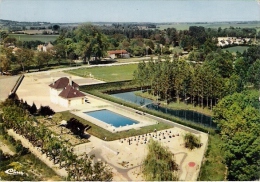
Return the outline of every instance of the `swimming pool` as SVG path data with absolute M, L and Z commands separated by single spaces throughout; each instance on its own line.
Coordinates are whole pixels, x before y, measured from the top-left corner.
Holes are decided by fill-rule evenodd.
M 85 114 L 99 120 L 108 124 L 110 124 L 115 127 L 126 126 L 126 125 L 130 125 L 139 123 L 137 121 L 124 116 L 111 111 L 106 109 L 104 109 L 100 110 L 87 112 L 82 112 Z

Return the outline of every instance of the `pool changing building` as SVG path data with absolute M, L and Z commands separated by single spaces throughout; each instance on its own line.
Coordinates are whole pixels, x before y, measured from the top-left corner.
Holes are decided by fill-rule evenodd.
M 85 103 L 85 94 L 79 91 L 79 85 L 71 80 L 71 78 L 63 77 L 55 81 L 53 78 L 53 83 L 52 83 L 49 85 L 50 89 L 50 98 L 52 103 L 58 104 L 64 107 L 68 107 L 73 106 L 80 105 Z

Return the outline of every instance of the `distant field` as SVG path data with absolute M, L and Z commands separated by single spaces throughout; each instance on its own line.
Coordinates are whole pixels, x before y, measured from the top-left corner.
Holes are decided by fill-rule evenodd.
M 137 68 L 138 64 L 127 64 L 129 65 L 111 66 L 96 67 L 90 68 L 82 68 L 74 70 L 66 71 L 65 72 L 75 75 L 84 77 L 88 77 L 90 74 L 91 73 L 94 77 L 94 78 L 102 80 L 108 82 L 118 81 L 129 80 L 133 79 L 133 73 Z
M 232 53 L 236 53 L 237 51 L 241 53 L 242 53 L 250 47 L 247 46 L 234 46 L 236 47 L 231 47 L 223 49 L 224 50 L 228 51 Z
M 23 41 L 33 41 L 38 40 L 44 42 L 48 42 L 53 41 L 57 39 L 58 35 L 34 35 L 18 34 L 9 34 L 10 37 L 14 37 L 18 40 Z
M 188 24 L 181 23 L 183 24 L 168 24 L 156 25 L 161 28 L 158 29 L 163 30 L 169 28 L 176 28 L 178 30 L 185 30 L 189 29 L 190 26 L 202 26 L 206 28 L 217 28 L 221 27 L 222 29 L 225 28 L 229 28 L 230 26 L 234 27 L 247 28 L 255 28 L 260 29 L 260 24 L 258 23 L 239 24 L 237 23 L 192 23 Z

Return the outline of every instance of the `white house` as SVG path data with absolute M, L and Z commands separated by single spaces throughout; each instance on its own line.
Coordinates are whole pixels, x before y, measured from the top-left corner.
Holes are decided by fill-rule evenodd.
M 85 103 L 85 94 L 79 91 L 79 85 L 71 80 L 71 78 L 63 77 L 54 82 L 49 85 L 50 89 L 50 98 L 52 103 L 58 104 L 64 107 L 68 107 L 73 106 L 80 105 Z

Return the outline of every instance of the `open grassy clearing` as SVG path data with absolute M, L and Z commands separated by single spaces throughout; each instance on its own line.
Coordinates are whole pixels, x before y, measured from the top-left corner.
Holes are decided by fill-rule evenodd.
M 14 37 L 15 38 L 19 41 L 19 40 L 22 41 L 34 41 L 38 40 L 43 42 L 47 42 L 45 43 L 56 40 L 58 36 L 59 35 L 34 35 L 18 34 L 9 34 L 10 37 Z
M 242 53 L 250 47 L 247 46 L 237 46 L 233 47 L 226 48 L 222 49 L 228 51 L 232 53 L 236 53 L 237 51 L 241 53 Z
M 133 79 L 133 73 L 137 68 L 138 64 L 127 64 L 129 65 L 111 66 L 96 67 L 90 68 L 82 68 L 74 70 L 64 71 L 66 72 L 75 75 L 83 77 L 89 77 L 90 73 L 95 77 L 93 78 L 109 82 L 113 82 L 118 81 L 129 80 Z
M 66 112 L 59 112 L 62 114 L 62 118 L 65 120 L 68 120 L 73 117 L 77 119 L 85 125 L 90 125 L 91 127 L 88 131 L 88 133 L 101 139 L 104 139 L 106 136 L 106 140 L 109 141 L 120 139 L 143 134 L 151 132 L 153 132 L 155 128 L 157 131 L 167 129 L 172 128 L 172 126 L 162 123 L 157 124 L 149 126 L 144 127 L 138 130 L 133 129 L 129 129 L 131 130 L 116 133 L 112 133 L 96 125 L 73 114 L 68 111 L 64 111 Z

